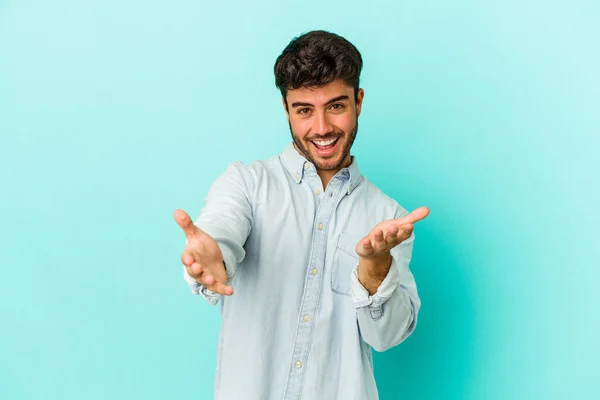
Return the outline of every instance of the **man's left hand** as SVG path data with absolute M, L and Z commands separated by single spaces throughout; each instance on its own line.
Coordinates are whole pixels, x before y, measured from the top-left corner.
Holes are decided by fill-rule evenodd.
M 419 207 L 407 215 L 398 219 L 387 220 L 376 225 L 369 233 L 369 234 L 358 242 L 355 248 L 356 253 L 359 257 L 359 280 L 371 295 L 377 291 L 377 289 L 387 274 L 391 264 L 391 257 L 390 250 L 410 237 L 413 231 L 415 223 L 426 218 L 429 214 L 429 209 L 426 207 Z

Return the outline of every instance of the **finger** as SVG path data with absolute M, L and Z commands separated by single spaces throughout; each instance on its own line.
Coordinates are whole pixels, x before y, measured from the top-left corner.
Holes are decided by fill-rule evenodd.
M 361 247 L 362 247 L 361 251 L 357 252 L 358 253 L 363 256 L 367 256 L 372 254 L 374 250 L 374 249 L 371 242 L 371 240 L 367 237 L 361 241 Z
M 208 273 L 204 273 L 202 277 L 202 283 L 207 287 L 215 283 L 215 279 L 214 276 Z
M 373 237 L 373 247 L 375 251 L 376 253 L 385 249 L 387 245 L 384 239 L 384 234 L 382 230 L 378 229 L 374 232 Z
M 402 218 L 403 222 L 408 223 L 414 223 L 424 219 L 425 218 L 429 215 L 430 211 L 427 207 L 420 207 L 414 210 L 406 216 Z
M 199 228 L 194 225 L 191 218 L 185 211 L 179 209 L 174 212 L 174 218 L 177 223 L 183 230 L 185 234 L 188 239 L 197 236 L 201 232 Z
M 220 282 L 216 282 L 216 283 L 211 286 L 212 287 L 207 287 L 210 291 L 224 295 L 229 296 L 233 294 L 233 288 L 230 286 L 225 285 Z
M 385 240 L 387 244 L 393 244 L 398 241 L 398 237 L 399 227 L 395 225 L 388 229 L 385 236 Z
M 189 275 L 193 277 L 197 280 L 201 278 L 201 276 L 204 271 L 204 269 L 201 264 L 197 263 L 198 262 L 194 262 L 188 267 L 186 266 Z
M 398 241 L 402 242 L 410 237 L 414 229 L 414 225 L 412 224 L 403 224 L 399 226 L 398 236 L 397 234 Z
M 184 265 L 189 266 L 191 266 L 195 261 L 195 260 L 191 252 L 187 251 L 184 251 L 181 257 L 181 261 Z

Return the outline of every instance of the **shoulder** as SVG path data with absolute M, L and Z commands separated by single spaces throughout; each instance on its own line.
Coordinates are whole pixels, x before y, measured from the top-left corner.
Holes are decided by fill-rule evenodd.
M 278 156 L 274 156 L 270 158 L 262 160 L 257 160 L 247 163 L 240 161 L 234 161 L 229 164 L 225 173 L 227 175 L 234 175 L 241 179 L 254 189 L 257 185 L 257 183 L 262 181 L 266 177 L 271 176 L 281 170 L 280 160 Z
M 237 168 L 243 169 L 245 174 L 252 179 L 255 185 L 259 182 L 264 181 L 266 178 L 275 177 L 283 172 L 282 164 L 279 156 L 277 155 L 268 159 L 256 160 L 246 164 L 239 161 L 234 162 L 239 167 Z
M 247 165 L 248 169 L 252 171 L 254 174 L 258 174 L 270 172 L 272 170 L 281 166 L 280 159 L 278 155 L 277 155 L 268 159 L 258 160 L 252 162 Z
M 387 194 L 364 176 L 363 177 L 360 186 L 362 186 L 360 193 L 361 196 L 365 202 L 381 210 L 385 214 L 386 218 L 393 218 L 395 219 L 403 217 L 409 213 L 398 201 Z

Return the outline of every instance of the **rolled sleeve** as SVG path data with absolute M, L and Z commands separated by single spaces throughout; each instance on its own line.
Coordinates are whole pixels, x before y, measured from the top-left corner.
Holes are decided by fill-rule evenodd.
M 353 304 L 356 310 L 358 323 L 363 340 L 370 345 L 377 351 L 384 351 L 400 343 L 414 331 L 416 325 L 420 303 L 414 279 L 409 267 L 414 239 L 414 234 L 405 241 L 391 250 L 392 260 L 388 273 L 374 294 L 370 295 L 359 281 L 357 266 L 351 272 L 351 283 Z
M 201 295 L 210 305 L 216 305 L 222 296 L 222 295 L 213 292 L 209 290 L 205 287 L 199 283 L 187 273 L 185 266 L 183 266 L 184 279 L 190 288 L 193 294 L 197 295 Z
M 351 288 L 354 307 L 357 309 L 364 307 L 369 307 L 372 316 L 375 320 L 383 315 L 383 304 L 390 299 L 393 293 L 397 288 L 400 281 L 400 275 L 394 258 L 392 258 L 392 262 L 389 270 L 386 276 L 378 288 L 376 293 L 370 296 L 368 291 L 360 282 L 358 278 L 358 264 L 351 270 Z

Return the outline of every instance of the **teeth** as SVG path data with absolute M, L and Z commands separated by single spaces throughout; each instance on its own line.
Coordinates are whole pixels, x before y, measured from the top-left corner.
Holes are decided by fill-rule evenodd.
M 313 142 L 320 146 L 326 146 L 333 143 L 337 139 L 330 139 L 332 140 L 320 141 L 315 141 Z

